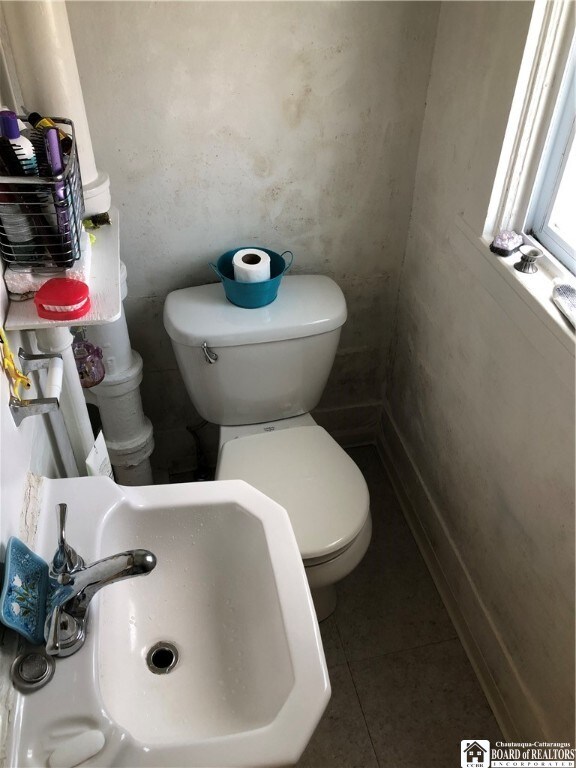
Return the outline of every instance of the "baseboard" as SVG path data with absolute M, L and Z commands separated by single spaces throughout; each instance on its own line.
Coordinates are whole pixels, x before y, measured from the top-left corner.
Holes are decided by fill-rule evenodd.
M 445 528 L 440 511 L 428 491 L 402 440 L 390 413 L 384 408 L 376 443 L 379 452 L 402 507 L 403 511 L 421 552 L 497 721 L 506 740 L 514 741 L 519 738 L 519 724 L 515 724 L 481 649 L 475 639 L 479 635 L 489 638 L 491 653 L 499 653 L 499 668 L 507 667 L 506 680 L 516 680 L 517 672 L 511 666 L 509 658 L 478 594 L 468 572 L 463 567 L 456 573 L 454 565 L 462 561 Z M 450 548 L 454 555 L 451 559 L 451 580 L 457 580 L 460 594 L 464 593 L 467 605 L 474 601 L 474 614 L 483 625 L 479 633 L 479 626 L 469 626 L 454 595 L 426 528 L 433 532 L 435 541 L 442 539 L 442 549 Z M 519 683 L 514 695 L 523 699 L 524 694 Z

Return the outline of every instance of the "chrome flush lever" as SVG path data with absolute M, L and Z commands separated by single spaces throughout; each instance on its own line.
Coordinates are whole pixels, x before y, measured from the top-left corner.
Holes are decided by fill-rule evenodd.
M 218 355 L 212 350 L 208 347 L 208 345 L 206 341 L 202 343 L 201 347 L 204 354 L 205 359 L 207 363 L 212 364 L 216 363 L 218 359 Z

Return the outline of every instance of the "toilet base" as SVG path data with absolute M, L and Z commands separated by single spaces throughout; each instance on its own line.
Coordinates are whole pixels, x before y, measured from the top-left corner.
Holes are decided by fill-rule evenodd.
M 364 556 L 371 540 L 372 524 L 370 513 L 365 523 L 359 534 L 349 547 L 340 554 L 330 560 L 313 565 L 309 565 L 309 561 L 304 560 L 305 570 L 315 608 L 318 621 L 322 621 L 330 616 L 335 610 L 337 601 L 335 584 L 350 574 L 360 562 Z
M 311 589 L 311 592 L 315 608 L 318 622 L 320 622 L 326 619 L 335 611 L 337 600 L 337 596 L 335 586 L 332 584 L 321 588 Z

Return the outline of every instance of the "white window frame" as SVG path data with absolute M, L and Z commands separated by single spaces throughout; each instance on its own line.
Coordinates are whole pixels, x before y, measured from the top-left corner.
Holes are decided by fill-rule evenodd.
M 576 274 L 576 259 L 573 243 L 568 243 L 549 223 L 564 171 L 569 152 L 573 144 L 576 126 L 575 122 L 576 110 L 576 42 L 573 41 L 564 81 L 561 88 L 556 109 L 536 180 L 524 228 L 528 232 L 552 254 L 562 262 L 572 273 Z M 575 190 L 574 214 L 576 218 L 576 192 Z
M 483 236 L 485 242 L 490 242 L 498 232 L 505 229 L 522 232 L 527 240 L 531 239 L 525 228 L 542 158 L 545 152 L 550 127 L 561 90 L 562 77 L 568 63 L 574 34 L 574 18 L 575 4 L 569 0 L 535 0 L 533 13 L 525 49 L 488 211 Z M 552 255 L 547 253 L 552 273 L 567 272 Z

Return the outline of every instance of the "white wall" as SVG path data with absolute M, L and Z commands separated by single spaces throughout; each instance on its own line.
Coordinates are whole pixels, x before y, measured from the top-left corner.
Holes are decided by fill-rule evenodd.
M 133 346 L 144 356 L 143 406 L 155 425 L 157 444 L 162 442 L 162 431 L 170 430 L 172 445 L 180 445 L 174 434 L 198 420 L 187 400 L 161 317 L 165 294 L 172 289 L 216 280 L 207 263 L 231 247 L 252 243 L 295 252 L 294 272 L 317 272 L 333 276 L 346 292 L 350 313 L 334 374 L 323 401 L 322 408 L 339 412 L 331 422 L 336 429 L 374 432 L 381 399 L 380 386 L 390 339 L 400 262 L 404 252 L 417 152 L 438 9 L 437 3 L 151 2 L 74 2 L 67 5 L 95 151 L 101 166 L 110 172 L 113 196 L 122 213 L 122 257 L 128 268 L 129 293 L 126 308 Z
M 529 3 L 446 3 L 442 4 L 417 168 L 414 203 L 400 289 L 395 348 L 386 399 L 385 440 L 419 519 L 415 522 L 439 579 L 446 582 L 482 668 L 490 695 L 511 735 L 528 740 L 540 738 L 574 741 L 574 353 L 557 342 L 528 310 L 520 322 L 513 314 L 514 292 L 500 300 L 502 285 L 493 290 L 494 271 L 487 267 L 487 281 L 481 280 L 480 255 L 462 230 L 481 235 L 531 12 Z

